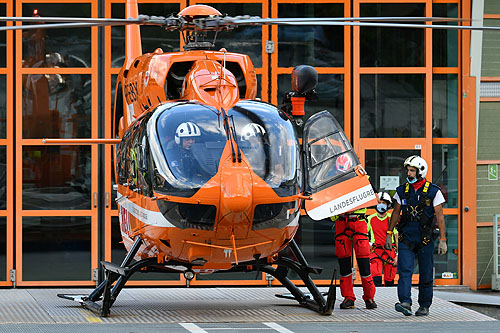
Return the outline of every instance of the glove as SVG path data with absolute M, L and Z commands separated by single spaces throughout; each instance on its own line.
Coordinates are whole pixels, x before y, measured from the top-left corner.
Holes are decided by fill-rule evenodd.
M 447 247 L 446 240 L 442 239 L 443 240 L 439 240 L 438 249 L 438 255 L 443 255 L 447 253 Z
M 390 250 L 392 249 L 392 235 L 388 234 L 386 235 L 385 248 L 385 249 Z

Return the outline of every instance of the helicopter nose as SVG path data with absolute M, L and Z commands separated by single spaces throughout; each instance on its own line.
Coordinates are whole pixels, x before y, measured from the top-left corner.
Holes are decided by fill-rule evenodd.
M 252 202 L 252 181 L 250 172 L 248 167 L 243 163 L 237 164 L 227 163 L 231 165 L 225 165 L 221 177 L 221 200 L 222 206 L 226 211 L 226 213 L 240 213 L 250 209 Z

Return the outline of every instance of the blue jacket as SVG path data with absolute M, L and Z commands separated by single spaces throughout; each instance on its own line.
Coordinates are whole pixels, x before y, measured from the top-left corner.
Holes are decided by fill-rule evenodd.
M 425 184 L 419 188 L 416 192 L 411 184 L 407 183 L 399 186 L 396 190 L 401 201 L 401 221 L 399 222 L 398 231 L 409 241 L 417 243 L 421 241 L 420 222 L 419 214 L 417 212 L 417 208 L 420 202 L 420 197 L 423 195 Z M 440 189 L 439 187 L 429 182 L 425 203 L 422 214 L 426 214 L 427 218 L 433 219 L 435 214 L 433 203 L 434 198 Z M 409 194 L 409 199 L 406 198 Z

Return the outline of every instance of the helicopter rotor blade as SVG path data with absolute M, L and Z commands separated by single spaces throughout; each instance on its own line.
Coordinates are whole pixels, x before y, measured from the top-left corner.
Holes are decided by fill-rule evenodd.
M 352 26 L 369 27 L 392 28 L 417 28 L 434 29 L 457 30 L 500 30 L 500 27 L 482 26 L 465 26 L 437 24 L 420 24 L 392 23 L 392 21 L 400 21 L 405 18 L 368 18 L 365 23 L 364 18 L 348 18 L 349 22 L 343 18 L 317 18 L 297 19 L 284 18 L 274 19 L 231 17 L 220 17 L 218 18 L 200 18 L 193 21 L 200 30 L 232 29 L 238 26 L 250 25 L 274 25 L 297 26 L 314 26 L 318 25 L 329 26 Z M 456 22 L 461 19 L 455 18 L 447 22 Z M 385 21 L 387 22 L 372 22 L 375 21 Z M 425 19 L 434 19 L 432 18 L 422 18 Z
M 131 18 L 127 19 L 107 18 L 82 18 L 60 17 L 0 17 L 0 22 L 14 22 L 37 23 L 41 24 L 35 24 L 12 26 L 1 26 L 0 31 L 17 30 L 43 29 L 66 28 L 76 28 L 98 26 L 123 26 L 132 24 L 147 25 L 155 25 L 162 26 L 168 23 L 170 18 L 143 15 L 139 15 L 136 19 Z
M 209 31 L 231 30 L 239 26 L 265 25 L 308 26 L 322 25 L 327 26 L 351 26 L 393 28 L 413 28 L 459 30 L 500 30 L 500 27 L 459 25 L 433 24 L 421 24 L 426 23 L 450 23 L 469 22 L 469 19 L 438 17 L 342 17 L 320 18 L 263 18 L 255 16 L 241 16 L 231 17 L 211 16 L 188 20 L 183 17 L 172 15 L 168 17 L 140 15 L 135 19 L 97 18 L 44 17 L 0 17 L 0 22 L 19 22 L 44 23 L 35 25 L 1 26 L 0 31 L 13 30 L 68 28 L 76 28 L 98 26 L 120 26 L 133 24 L 144 25 L 155 25 L 162 26 L 168 31 L 178 30 L 182 31 L 186 30 Z M 401 23 L 403 22 L 421 22 L 419 23 Z

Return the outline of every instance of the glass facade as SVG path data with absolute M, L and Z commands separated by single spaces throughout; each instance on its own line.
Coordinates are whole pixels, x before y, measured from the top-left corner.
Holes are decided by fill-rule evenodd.
M 362 75 L 360 81 L 360 88 L 361 94 L 360 101 L 361 137 L 366 138 L 423 138 L 425 135 L 425 76 L 420 74 L 409 75 L 403 74 L 375 74 L 371 75 Z
M 84 217 L 24 217 L 22 223 L 23 244 L 22 248 L 23 262 L 22 260 L 23 280 L 28 281 L 68 281 L 89 280 L 92 274 L 91 265 L 91 223 L 90 218 Z
M 22 258 L 16 265 L 23 275 L 18 285 L 37 286 L 53 280 L 71 286 L 83 281 L 93 286 L 92 271 L 104 258 L 120 264 L 125 253 L 120 234 L 111 153 L 102 153 L 95 145 L 42 145 L 42 138 L 95 138 L 110 135 L 116 80 L 124 61 L 125 31 L 123 27 L 104 28 L 104 39 L 96 28 L 52 29 L 13 32 L 10 42 L 5 32 L 0 32 L 0 233 L 0 282 L 8 283 L 7 257 L 15 258 L 15 242 L 21 242 Z M 245 27 L 219 34 L 215 48 L 249 55 L 257 69 L 258 98 L 280 105 L 285 93 L 291 90 L 291 74 L 293 67 L 303 64 L 317 67 L 319 75 L 316 98 L 306 102 L 306 118 L 321 110 L 328 110 L 342 126 L 377 189 L 392 192 L 395 179 L 400 184 L 404 182 L 403 160 L 411 154 L 423 155 L 430 167 L 429 179 L 440 186 L 447 200 L 445 208 L 449 254 L 445 257 L 436 257 L 436 279 L 449 272 L 460 280 L 461 172 L 462 127 L 468 124 L 461 124 L 461 41 L 459 32 L 438 30 L 427 33 L 422 29 L 360 28 L 316 25 L 312 26 Z M 206 1 L 224 14 L 275 17 L 412 16 L 417 17 L 430 16 L 425 3 L 339 0 L 298 3 L 291 0 L 266 0 L 253 3 L 236 0 L 230 3 Z M 323 267 L 323 273 L 313 279 L 327 284 L 338 265 L 334 245 L 335 234 L 330 220 L 315 221 L 303 216 L 295 239 L 311 265 Z M 125 17 L 125 1 L 82 0 L 65 3 L 35 3 L 23 1 L 8 14 L 5 2 L 0 4 L 0 16 L 31 16 L 35 8 L 42 16 Z M 180 34 L 143 26 L 141 30 L 143 54 L 161 48 L 164 52 L 181 51 Z M 140 14 L 168 16 L 179 12 L 187 2 L 165 0 L 139 3 Z M 192 283 L 244 281 L 248 285 L 261 283 L 263 276 L 253 273 L 198 275 Z M 432 3 L 432 16 L 459 17 L 463 1 L 451 1 Z M 135 284 L 147 280 L 174 284 L 180 281 L 180 274 L 135 274 Z M 101 194 L 98 183 L 102 170 L 97 167 L 100 160 L 106 169 L 106 189 Z M 266 41 L 274 42 L 274 53 L 265 53 Z M 20 198 L 14 209 L 8 205 L 16 198 Z M 9 124 L 19 130 L 9 134 Z M 9 152 L 21 158 L 9 160 Z M 15 232 L 9 241 L 9 225 Z M 15 181 L 8 182 L 15 169 Z

